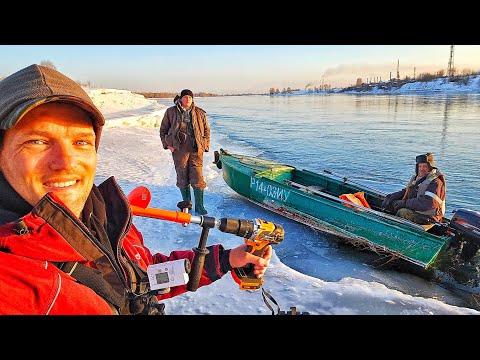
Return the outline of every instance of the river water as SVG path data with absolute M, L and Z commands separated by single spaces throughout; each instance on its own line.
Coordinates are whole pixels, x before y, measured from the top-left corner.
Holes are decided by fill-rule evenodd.
M 478 174 L 480 127 L 480 94 L 442 95 L 359 95 L 329 94 L 327 95 L 263 96 L 259 95 L 195 98 L 195 103 L 206 111 L 212 130 L 212 139 L 227 151 L 257 156 L 317 172 L 327 169 L 339 176 L 388 192 L 397 191 L 405 186 L 414 172 L 416 155 L 432 151 L 436 165 L 444 174 L 447 182 L 446 215 L 450 218 L 452 211 L 462 207 L 480 212 L 480 181 Z M 467 294 L 412 274 L 377 267 L 372 255 L 338 243 L 317 231 L 276 214 L 266 215 L 284 225 L 286 234 L 294 234 L 276 247 L 276 253 L 283 263 L 303 273 L 330 281 L 336 281 L 348 276 L 381 283 L 409 294 L 437 298 L 454 305 L 478 308 L 478 304 Z M 264 210 L 226 190 L 225 196 L 240 215 L 248 208 L 264 214 Z M 160 103 L 170 106 L 172 99 L 157 99 Z

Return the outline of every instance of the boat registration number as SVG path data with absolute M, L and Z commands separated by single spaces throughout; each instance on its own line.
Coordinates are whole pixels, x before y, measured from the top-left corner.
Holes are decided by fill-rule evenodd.
M 277 186 L 265 183 L 263 180 L 253 177 L 251 177 L 250 188 L 257 192 L 269 197 L 277 200 L 286 201 L 290 195 L 290 191 L 277 187 Z

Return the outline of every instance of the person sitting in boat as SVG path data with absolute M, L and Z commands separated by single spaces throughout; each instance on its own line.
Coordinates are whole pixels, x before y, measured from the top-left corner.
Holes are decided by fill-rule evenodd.
M 416 161 L 415 172 L 407 186 L 403 190 L 392 193 L 386 196 L 382 204 L 382 210 L 400 217 L 404 218 L 421 225 L 431 225 L 437 222 L 441 222 L 442 218 L 445 213 L 446 184 L 444 176 L 435 165 L 432 152 L 416 156 Z

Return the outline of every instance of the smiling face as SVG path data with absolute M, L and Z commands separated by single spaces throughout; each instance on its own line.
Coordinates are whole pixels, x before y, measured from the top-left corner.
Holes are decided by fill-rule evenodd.
M 423 177 L 427 175 L 430 171 L 430 167 L 428 163 L 419 163 L 418 166 L 418 175 L 421 177 Z
M 39 106 L 31 110 L 15 126 L 4 133 L 3 145 L 0 151 L 0 169 L 9 183 L 32 207 L 48 192 L 53 192 L 75 215 L 79 217 L 93 185 L 97 161 L 97 155 L 95 147 L 95 134 L 90 117 L 85 111 L 71 104 L 51 102 Z

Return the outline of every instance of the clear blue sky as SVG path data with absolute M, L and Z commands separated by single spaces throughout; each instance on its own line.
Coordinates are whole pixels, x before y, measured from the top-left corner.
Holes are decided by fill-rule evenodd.
M 447 68 L 450 52 L 450 45 L 0 45 L 0 77 L 4 77 L 26 66 L 49 60 L 62 72 L 76 81 L 89 82 L 95 87 L 123 89 L 139 92 L 177 92 L 184 88 L 189 88 L 195 92 L 205 91 L 218 94 L 251 92 L 258 93 L 268 92 L 270 88 L 282 88 L 304 89 L 307 84 L 319 85 L 323 82 L 334 87 L 342 87 L 354 84 L 357 78 L 387 80 L 391 77 L 396 77 L 397 61 L 401 78 L 427 72 L 435 72 Z M 454 64 L 458 71 L 465 69 L 480 71 L 480 45 L 456 45 L 454 55 Z

